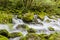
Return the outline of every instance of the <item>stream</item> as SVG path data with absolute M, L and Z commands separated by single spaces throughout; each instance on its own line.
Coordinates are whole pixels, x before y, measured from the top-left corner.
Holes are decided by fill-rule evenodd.
M 60 18 L 56 19 L 58 20 L 50 19 L 46 16 L 45 17 L 43 21 L 42 21 L 39 19 L 35 17 L 37 21 L 37 22 L 25 23 L 25 21 L 24 23 L 22 19 L 14 18 L 13 19 L 13 25 L 14 23 L 12 31 L 8 26 L 9 25 L 4 24 L 0 24 L 0 29 L 5 29 L 9 31 L 10 33 L 15 32 L 23 32 L 21 33 L 25 36 L 27 33 L 27 31 L 22 29 L 16 29 L 17 26 L 23 24 L 25 24 L 29 26 L 29 28 L 33 28 L 37 30 L 36 34 L 37 32 L 39 34 L 40 33 L 44 33 L 49 34 L 55 32 L 53 31 L 49 31 L 48 27 L 50 27 L 50 26 L 56 30 L 54 31 L 60 31 Z M 19 40 L 20 38 L 21 37 L 17 37 L 15 38 L 11 38 L 8 40 Z M 47 20 L 51 21 L 49 22 L 45 21 Z

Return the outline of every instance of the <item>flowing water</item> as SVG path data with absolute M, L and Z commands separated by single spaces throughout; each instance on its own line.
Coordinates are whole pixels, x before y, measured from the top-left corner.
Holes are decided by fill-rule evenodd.
M 0 24 L 0 29 L 5 29 L 9 31 L 10 33 L 15 32 L 22 32 L 23 35 L 26 35 L 27 33 L 27 31 L 22 29 L 16 29 L 17 26 L 23 24 L 25 24 L 29 26 L 29 28 L 33 28 L 36 29 L 37 32 L 35 33 L 44 33 L 48 34 L 53 33 L 53 31 L 49 31 L 48 27 L 50 26 L 54 28 L 56 32 L 57 31 L 60 31 L 60 19 L 58 18 L 57 20 L 51 19 L 49 19 L 46 15 L 43 21 L 39 20 L 41 19 L 36 18 L 36 14 L 35 17 L 36 20 L 33 20 L 36 22 L 26 23 L 22 21 L 24 20 L 21 19 L 13 18 L 13 22 L 14 26 L 13 25 L 13 30 L 12 30 L 7 26 L 9 25 L 4 24 Z M 17 37 L 15 38 L 11 38 L 8 40 L 19 40 L 20 38 L 21 37 Z M 48 19 L 50 22 L 45 21 Z

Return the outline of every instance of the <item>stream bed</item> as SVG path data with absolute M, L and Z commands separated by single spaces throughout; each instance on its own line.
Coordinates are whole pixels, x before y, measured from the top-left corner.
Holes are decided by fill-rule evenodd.
M 18 25 L 22 25 L 22 24 L 25 24 L 28 25 L 29 28 L 34 28 L 36 30 L 36 32 L 38 35 L 39 33 L 45 33 L 45 34 L 49 34 L 55 32 L 56 31 L 59 32 L 60 31 L 60 18 L 57 19 L 57 20 L 54 20 L 54 19 L 49 19 L 46 15 L 43 21 L 42 21 L 40 19 L 37 19 L 37 23 L 36 22 L 26 23 L 22 19 L 13 18 L 13 27 L 12 27 L 12 30 L 8 27 L 8 25 L 5 24 L 0 24 L 0 29 L 5 29 L 8 30 L 10 33 L 13 33 L 13 32 L 22 32 L 22 34 L 25 36 L 28 32 L 26 30 L 23 30 L 23 29 L 17 29 Z M 19 40 L 20 39 L 20 37 L 16 37 L 16 38 L 11 38 L 9 40 Z M 55 31 L 51 31 L 48 29 L 48 27 L 51 27 L 54 28 Z M 48 20 L 48 21 L 45 20 Z M 48 22 L 49 21 L 49 22 Z

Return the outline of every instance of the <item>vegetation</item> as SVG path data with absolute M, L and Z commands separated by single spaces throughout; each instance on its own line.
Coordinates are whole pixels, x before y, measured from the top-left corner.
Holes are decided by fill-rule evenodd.
M 0 35 L 2 35 L 8 38 L 10 34 L 9 33 L 7 30 L 3 29 L 1 30 L 0 31 Z
M 59 36 L 60 37 L 60 35 L 59 35 L 60 33 L 55 33 L 49 35 L 45 34 L 40 34 L 31 33 L 27 34 L 27 35 L 23 37 L 22 36 L 20 40 L 60 40 Z
M 51 31 L 55 31 L 54 28 L 50 27 L 47 28 Z
M 5 37 L 1 35 L 0 35 L 0 40 L 7 40 L 9 39 Z
M 14 32 L 10 34 L 10 38 L 18 37 L 22 36 L 22 33 L 20 32 Z
M 36 30 L 32 28 L 30 28 L 26 31 L 29 33 L 36 33 Z
M 0 1 L 0 12 L 3 17 L 0 18 L 0 23 L 11 23 L 12 22 L 11 19 L 12 19 L 12 16 L 14 14 L 14 15 L 18 15 L 18 18 L 22 18 L 25 21 L 29 22 L 33 20 L 33 16 L 34 16 L 34 14 L 38 14 L 38 17 L 43 20 L 43 21 L 44 17 L 46 15 L 50 17 L 53 15 L 55 16 L 56 15 L 60 16 L 60 0 L 49 0 L 48 2 L 47 0 L 16 0 L 14 1 L 14 0 L 2 0 Z M 4 15 L 3 15 L 2 11 L 4 11 Z M 10 15 L 11 13 L 12 15 Z M 8 13 L 6 14 L 6 13 Z M 35 13 L 33 14 L 33 13 Z M 22 17 L 22 16 L 24 16 Z M 30 12 L 29 12 L 30 11 Z M 9 16 L 8 16 L 9 15 Z M 7 19 L 6 19 L 7 18 Z M 4 20 L 5 19 L 5 20 Z M 7 21 L 7 22 L 6 22 Z

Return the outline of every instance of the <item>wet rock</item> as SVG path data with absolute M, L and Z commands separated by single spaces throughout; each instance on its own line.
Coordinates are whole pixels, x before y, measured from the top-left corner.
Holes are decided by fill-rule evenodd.
M 28 25 L 24 24 L 20 24 L 22 25 L 18 25 L 16 28 L 18 29 L 22 28 L 23 29 L 27 29 L 25 30 L 29 29 Z
M 55 31 L 55 29 L 51 27 L 49 27 L 47 28 L 51 31 Z
M 24 14 L 22 19 L 23 19 L 24 22 L 32 22 L 34 18 L 34 14 L 32 13 L 27 13 L 25 14 Z
M 39 36 L 37 35 L 39 34 L 30 33 L 26 35 L 26 36 L 21 38 L 20 40 L 40 40 Z
M 20 32 L 12 32 L 14 33 L 10 33 L 10 38 L 18 37 L 22 36 L 22 33 Z
M 8 38 L 10 34 L 9 33 L 7 30 L 3 29 L 1 30 L 0 31 L 0 35 L 2 35 Z
M 26 31 L 29 33 L 36 33 L 36 30 L 32 28 L 30 28 Z

